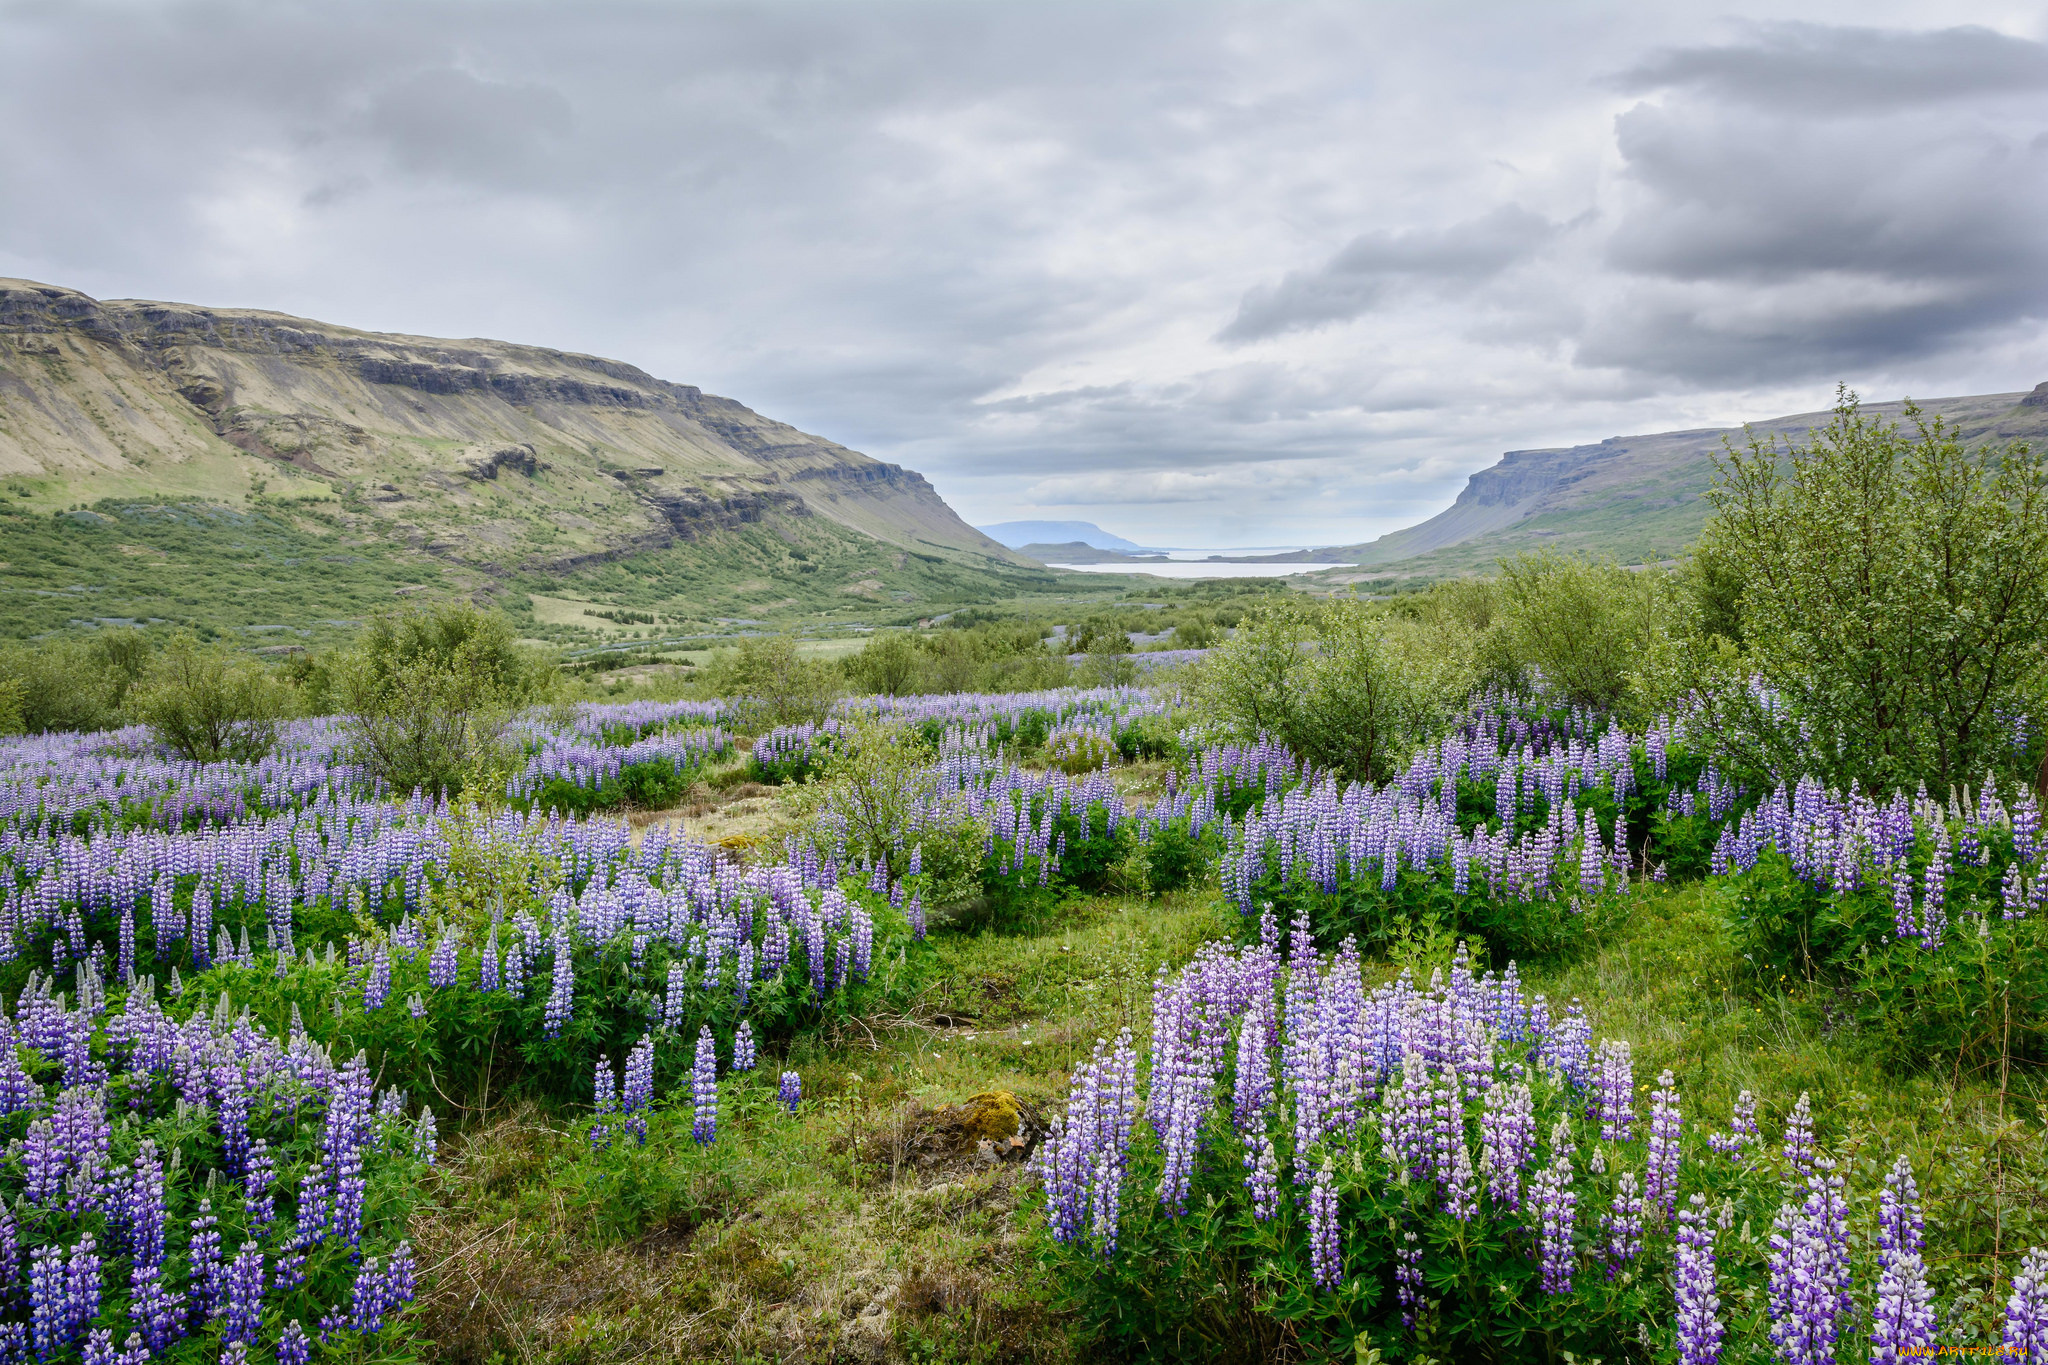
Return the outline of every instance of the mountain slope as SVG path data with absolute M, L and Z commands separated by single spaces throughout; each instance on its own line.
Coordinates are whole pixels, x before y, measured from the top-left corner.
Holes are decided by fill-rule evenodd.
M 1142 547 L 1106 531 L 1090 522 L 1070 521 L 1012 521 L 976 528 L 1011 549 L 1021 550 L 1030 545 L 1062 545 L 1072 542 L 1102 550 L 1126 552 L 1142 552 Z
M 1030 563 L 962 522 L 920 475 L 802 432 L 688 385 L 664 382 L 620 361 L 496 341 L 458 341 L 366 332 L 268 312 L 129 300 L 99 302 L 69 288 L 0 279 L 0 485 L 33 508 L 113 498 L 174 497 L 243 505 L 254 494 L 329 510 L 352 530 L 375 533 L 448 561 L 499 572 L 564 570 L 759 524 L 786 528 L 812 518 L 899 549 L 997 569 Z
M 1681 554 L 1696 538 L 1711 511 L 1703 497 L 1712 480 L 1712 456 L 1728 441 L 1740 448 L 1748 437 L 1738 428 L 1701 429 L 1612 438 L 1592 445 L 1506 452 L 1496 464 L 1471 476 L 1452 507 L 1421 523 L 1365 543 L 1317 553 L 1356 559 L 1362 571 L 1422 574 L 1447 573 L 1486 568 L 1503 556 L 1544 544 L 1611 555 L 1626 562 L 1647 562 Z M 2031 392 L 1921 400 L 1919 406 L 1930 416 L 1941 415 L 1972 446 L 2048 439 L 2048 382 Z M 1751 423 L 1748 428 L 1760 438 L 1802 442 L 1832 414 L 1822 410 Z M 1864 413 L 1902 421 L 1904 402 L 1865 403 Z

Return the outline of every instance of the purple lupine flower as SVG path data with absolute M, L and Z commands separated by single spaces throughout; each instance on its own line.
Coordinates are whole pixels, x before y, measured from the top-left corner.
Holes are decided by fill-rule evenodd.
M 82 1354 L 83 1365 L 117 1365 L 119 1354 L 114 1346 L 111 1329 L 93 1329 L 88 1335 Z
M 525 994 L 527 961 L 526 941 L 523 936 L 517 938 L 504 952 L 502 978 L 502 990 L 515 999 L 523 999 Z
M 607 1056 L 601 1054 L 595 1065 L 594 1080 L 593 1120 L 589 1132 L 590 1143 L 593 1148 L 601 1150 L 610 1144 L 612 1119 L 618 1109 L 618 1090 L 616 1076 Z
M 1681 1365 L 1718 1365 L 1724 1331 L 1717 1292 L 1713 1229 L 1704 1196 L 1694 1193 L 1685 1209 L 1679 1210 L 1674 1262 L 1675 1338 Z
M 226 1281 L 224 1342 L 253 1343 L 257 1338 L 261 1323 L 263 1297 L 265 1290 L 264 1260 L 260 1249 L 254 1242 L 245 1242 L 229 1268 Z
M 1909 1159 L 1902 1155 L 1894 1165 L 1880 1194 L 1878 1229 L 1880 1249 L 1885 1252 L 1901 1250 L 1918 1254 L 1924 1250 L 1924 1222 L 1920 1212 L 1918 1194 Z
M 1894 1365 L 1901 1360 L 1924 1357 L 1935 1344 L 1936 1317 L 1923 1259 L 1919 1253 L 1898 1250 L 1883 1253 L 1874 1301 L 1870 1359 L 1873 1365 Z
M 401 1241 L 390 1256 L 385 1279 L 385 1299 L 387 1310 L 402 1308 L 413 1300 L 416 1294 L 416 1269 L 414 1255 L 409 1241 Z
M 276 1346 L 276 1365 L 309 1365 L 311 1344 L 298 1320 L 294 1319 L 283 1328 Z
M 323 1158 L 332 1176 L 332 1233 L 354 1248 L 360 1243 L 366 1182 L 362 1172 L 362 1149 L 369 1135 L 373 1083 L 364 1054 L 359 1054 L 338 1075 L 330 1095 L 323 1136 Z
M 1608 1212 L 1603 1216 L 1602 1226 L 1605 1243 L 1606 1272 L 1609 1279 L 1615 1278 L 1624 1266 L 1638 1255 L 1642 1246 L 1643 1214 L 1645 1202 L 1641 1184 L 1633 1171 L 1624 1171 L 1617 1179 L 1614 1197 Z
M 1794 1171 L 1803 1175 L 1811 1171 L 1814 1166 L 1816 1152 L 1809 1094 L 1802 1092 L 1788 1119 L 1783 1146 L 1784 1158 Z
M 1135 1079 L 1136 1059 L 1127 1030 L 1112 1044 L 1099 1041 L 1088 1063 L 1074 1072 L 1067 1111 L 1055 1121 L 1036 1162 L 1045 1188 L 1048 1218 L 1055 1239 L 1064 1243 L 1091 1238 L 1099 1255 L 1114 1254 L 1120 1219 L 1121 1189 L 1128 1166 L 1130 1136 L 1137 1110 Z
M 1625 1040 L 1609 1040 L 1601 1043 L 1595 1062 L 1595 1095 L 1596 1115 L 1601 1125 L 1600 1136 L 1603 1141 L 1624 1142 L 1630 1140 L 1633 1118 L 1633 1076 L 1630 1046 Z
M 1462 1223 L 1471 1220 L 1478 1213 L 1478 1187 L 1460 1122 L 1460 1131 L 1453 1136 L 1454 1152 L 1451 1170 L 1446 1187 L 1446 1211 Z
M 701 1028 L 695 1056 L 692 1085 L 695 1114 L 692 1132 L 694 1140 L 702 1145 L 715 1141 L 716 1134 L 718 1099 L 715 1043 L 708 1025 Z
M 1658 1089 L 1653 1092 L 1644 1197 L 1649 1206 L 1662 1209 L 1668 1217 L 1675 1207 L 1681 1156 L 1681 1111 L 1673 1073 L 1667 1068 L 1659 1076 Z
M 1537 1224 L 1543 1291 L 1547 1294 L 1570 1293 L 1574 1261 L 1574 1229 L 1577 1199 L 1573 1184 L 1572 1143 L 1567 1122 L 1561 1120 L 1552 1134 L 1553 1157 L 1551 1163 L 1537 1174 L 1530 1191 L 1531 1210 Z
M 1919 928 L 1914 916 L 1911 872 L 1908 863 L 1902 858 L 1893 864 L 1891 875 L 1891 904 L 1894 916 L 1895 934 L 1901 942 L 1919 938 Z
M 1313 1180 L 1308 1198 L 1310 1221 L 1309 1231 L 1312 1274 L 1319 1289 L 1334 1290 L 1342 1285 L 1344 1278 L 1342 1247 L 1337 1194 L 1334 1187 L 1332 1159 L 1326 1155 Z
M 741 1020 L 734 1037 L 732 1071 L 750 1071 L 755 1068 L 757 1060 L 755 1042 L 749 1021 Z
M 2013 1275 L 2002 1340 L 2008 1354 L 2033 1363 L 2048 1360 L 2048 1252 L 2035 1246 L 2028 1250 L 2018 1271 Z
M 497 925 L 493 924 L 489 932 L 486 944 L 479 961 L 478 991 L 485 993 L 496 991 L 500 985 L 500 962 L 501 956 Z M 280 1359 L 280 1365 L 286 1364 Z M 300 1339 L 304 1340 L 302 1332 Z
M 1486 1091 L 1481 1122 L 1482 1144 L 1481 1167 L 1490 1196 L 1500 1207 L 1520 1208 L 1520 1176 L 1535 1154 L 1536 1134 L 1532 1094 L 1526 1082 L 1510 1085 L 1496 1084 Z
M 374 950 L 364 991 L 364 1008 L 366 1012 L 374 1012 L 382 1008 L 388 999 L 391 987 L 391 963 L 388 945 L 380 938 Z
M 1421 1263 L 1423 1249 L 1415 1232 L 1410 1228 L 1404 1227 L 1401 1232 L 1401 1240 L 1396 1249 L 1395 1281 L 1403 1326 L 1412 1330 L 1417 1323 L 1423 1286 Z
M 99 1315 L 101 1300 L 101 1260 L 93 1234 L 87 1231 L 71 1249 L 65 1273 L 66 1306 L 65 1313 L 67 1337 L 75 1341 L 84 1333 L 88 1324 Z
M 25 1196 L 31 1205 L 46 1206 L 52 1203 L 61 1191 L 65 1165 L 64 1150 L 58 1141 L 52 1123 L 47 1119 L 35 1119 L 30 1122 L 27 1134 L 21 1145 L 21 1156 L 25 1180 Z
M 429 1166 L 437 1165 L 438 1139 L 437 1123 L 432 1109 L 424 1106 L 414 1129 L 412 1143 L 412 1157 Z
M 1923 948 L 1931 953 L 1942 946 L 1947 923 L 1945 899 L 1949 868 L 1950 850 L 1945 824 L 1937 822 L 1935 828 L 1935 846 L 1933 854 L 1923 873 L 1922 887 L 1923 897 L 1920 937 Z
M 49 1360 L 60 1352 L 70 1341 L 67 1315 L 68 1299 L 62 1246 L 46 1245 L 30 1249 L 30 1266 L 31 1329 L 36 1357 L 40 1360 Z
M 1253 1217 L 1257 1221 L 1267 1221 L 1277 1215 L 1279 1204 L 1277 1155 L 1270 1135 L 1264 1135 L 1255 1154 L 1248 1151 L 1246 1163 L 1248 1170 L 1244 1183 L 1250 1192 Z
M 785 1071 L 780 1074 L 778 1089 L 778 1100 L 786 1106 L 791 1115 L 796 1115 L 802 1098 L 802 1087 L 800 1074 L 792 1071 Z
M 545 1008 L 544 1031 L 547 1037 L 559 1036 L 562 1026 L 573 1018 L 574 1002 L 574 979 L 573 958 L 566 926 L 558 926 L 553 938 L 553 971 L 551 992 Z
M 223 1287 L 220 1234 L 208 1200 L 201 1200 L 198 1215 L 192 1221 L 188 1253 L 189 1277 L 187 1299 L 192 1319 L 201 1324 L 218 1313 Z
M 621 1100 L 621 1111 L 624 1116 L 623 1129 L 641 1145 L 645 1144 L 647 1133 L 646 1112 L 653 1102 L 654 1041 L 651 1033 L 644 1036 L 629 1054 L 625 1069 L 625 1077 Z
M 1848 1305 L 1849 1269 L 1845 1203 L 1841 1197 L 1842 1179 L 1826 1159 L 1818 1159 L 1807 1179 L 1808 1193 L 1802 1204 L 1784 1203 L 1774 1221 L 1769 1260 L 1771 1338 L 1786 1365 L 1832 1365 L 1840 1320 Z
M 353 1285 L 351 1311 L 346 1323 L 347 1329 L 366 1335 L 381 1332 L 384 1315 L 388 1307 L 387 1278 L 378 1258 L 371 1258 L 359 1272 Z
M 430 985 L 438 989 L 453 987 L 457 982 L 458 966 L 457 946 L 454 934 L 452 929 L 441 934 L 429 959 L 428 978 Z
M 1708 1135 L 1707 1142 L 1711 1149 L 1724 1155 L 1738 1156 L 1748 1144 L 1755 1141 L 1759 1135 L 1755 1120 L 1756 1101 L 1750 1091 L 1742 1090 L 1734 1103 L 1730 1131 L 1726 1134 L 1715 1132 Z
M 275 1162 L 266 1140 L 261 1137 L 251 1139 L 245 1167 L 244 1180 L 246 1222 L 253 1231 L 274 1220 L 275 1215 L 274 1185 L 275 1177 Z

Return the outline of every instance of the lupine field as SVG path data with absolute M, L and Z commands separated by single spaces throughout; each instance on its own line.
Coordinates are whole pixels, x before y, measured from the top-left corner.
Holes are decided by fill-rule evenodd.
M 1897 1360 L 1942 1345 L 2048 1358 L 2048 1187 L 2035 1068 L 2048 1059 L 2048 837 L 2033 789 L 1995 782 L 1950 794 L 1836 788 L 1799 772 L 1743 783 L 1718 771 L 1700 717 L 1681 708 L 1642 727 L 1537 695 L 1488 690 L 1384 782 L 1343 781 L 1272 741 L 1211 736 L 1173 683 L 1152 686 L 838 701 L 824 719 L 762 728 L 718 702 L 583 703 L 514 717 L 502 776 L 454 801 L 389 790 L 351 760 L 345 719 L 289 722 L 260 762 L 181 762 L 140 728 L 0 740 L 0 963 L 9 1047 L 0 1057 L 0 1358 L 9 1361 L 699 1359 Z M 673 808 L 719 781 L 780 814 L 774 837 L 702 840 Z

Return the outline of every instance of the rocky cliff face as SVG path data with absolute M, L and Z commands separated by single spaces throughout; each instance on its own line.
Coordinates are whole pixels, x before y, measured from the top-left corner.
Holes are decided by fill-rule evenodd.
M 273 499 L 323 501 L 414 544 L 481 565 L 570 566 L 754 523 L 818 516 L 892 545 L 985 563 L 1028 563 L 959 520 L 921 475 L 796 430 L 734 402 L 609 359 L 487 340 L 450 340 L 363 332 L 268 312 L 130 300 L 102 301 L 56 286 L 0 278 L 0 485 L 35 506 L 146 494 L 238 501 L 258 491 Z
M 1744 428 L 1697 429 L 1609 439 L 1590 445 L 1506 452 L 1496 464 L 1472 475 L 1452 506 L 1427 521 L 1340 552 L 1375 570 L 1428 554 L 1445 567 L 1470 567 L 1541 543 L 1644 559 L 1681 554 L 1695 539 L 1710 510 L 1702 497 L 1711 482 L 1712 458 L 1727 441 L 1741 447 L 1751 431 L 1760 438 L 1802 443 L 1832 416 L 1823 410 L 1761 421 Z M 1921 410 L 1952 425 L 1967 443 L 1987 444 L 2048 438 L 2048 383 L 2031 392 L 1922 400 Z M 1904 420 L 1904 402 L 1866 403 L 1864 411 L 1890 420 Z

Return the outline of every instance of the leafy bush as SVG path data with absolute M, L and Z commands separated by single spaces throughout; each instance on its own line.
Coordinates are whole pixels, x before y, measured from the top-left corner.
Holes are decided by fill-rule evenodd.
M 1439 719 L 1436 699 L 1421 691 L 1403 671 L 1387 624 L 1362 603 L 1342 602 L 1322 604 L 1282 600 L 1262 603 L 1247 614 L 1233 638 L 1210 655 L 1198 685 L 1200 706 L 1217 729 L 1245 743 L 1269 737 L 1316 765 L 1358 780 L 1382 781 Z
M 949 619 L 944 628 L 923 632 L 889 631 L 873 634 L 861 652 L 844 660 L 845 675 L 857 690 L 891 696 L 977 691 L 990 692 L 1036 691 L 1066 685 L 1070 670 L 1064 654 L 1049 647 L 1039 626 L 1024 622 L 979 621 L 972 610 Z
M 110 728 L 119 722 L 129 690 L 145 668 L 151 648 L 146 637 L 136 630 L 103 631 L 89 640 L 58 638 L 33 643 L 12 643 L 0 650 L 0 681 L 18 701 L 20 729 L 32 733 L 61 730 L 88 731 Z
M 734 722 L 749 731 L 765 730 L 775 726 L 822 722 L 839 690 L 835 672 L 827 663 L 802 657 L 792 636 L 779 635 L 744 638 L 734 651 L 717 655 L 705 670 L 707 683 L 715 695 L 727 697 Z
M 408 609 L 373 619 L 354 648 L 336 665 L 334 688 L 351 726 L 355 760 L 398 792 L 455 793 L 472 778 L 506 761 L 500 737 L 513 708 L 543 699 L 555 681 L 552 669 L 517 645 L 510 626 L 503 618 L 459 603 L 424 610 Z
M 199 762 L 232 761 L 252 763 L 270 752 L 276 743 L 277 725 L 286 708 L 286 695 L 277 680 L 258 662 L 204 646 L 189 637 L 177 640 L 154 656 L 131 695 L 130 704 L 137 719 L 149 727 L 157 741 L 184 758 Z
M 1565 555 L 1548 549 L 1520 554 L 1502 563 L 1498 586 L 1498 616 L 1487 645 L 1491 662 L 1512 686 L 1525 687 L 1539 683 L 1567 703 L 1644 720 L 1648 718 L 1632 678 L 1664 628 L 1664 587 L 1654 571 L 1629 572 L 1611 561 Z
M 2033 776 L 2031 737 L 2018 724 L 2026 713 L 2041 714 L 2048 687 L 2048 466 L 2041 455 L 2015 445 L 1988 462 L 1966 448 L 1954 430 L 1908 406 L 1912 430 L 1861 415 L 1855 396 L 1844 391 L 1831 422 L 1804 447 L 1754 441 L 1720 461 L 1709 497 L 1716 511 L 1704 535 L 1715 573 L 1738 579 L 1740 632 L 1749 660 L 1775 694 L 1778 735 L 1798 759 L 1788 767 L 1845 787 L 1852 779 L 1879 790 L 1924 784 L 1938 793 L 1994 773 Z

